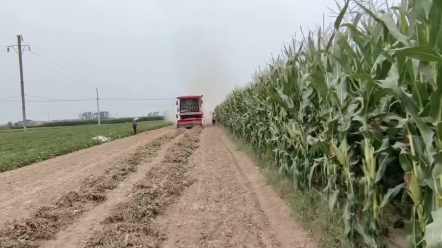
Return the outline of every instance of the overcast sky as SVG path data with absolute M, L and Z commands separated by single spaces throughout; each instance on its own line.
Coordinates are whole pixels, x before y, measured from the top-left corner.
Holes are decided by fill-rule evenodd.
M 275 55 L 279 54 L 285 42 L 289 43 L 301 25 L 304 30 L 313 29 L 322 22 L 324 13 L 328 23 L 333 20 L 327 7 L 335 7 L 334 1 L 326 0 L 224 0 L 220 1 L 206 0 L 146 0 L 142 1 L 90 0 L 67 1 L 63 0 L 1 0 L 0 8 L 0 98 L 16 97 L 0 101 L 0 123 L 21 120 L 21 109 L 20 96 L 18 57 L 14 50 L 6 54 L 6 46 L 16 44 L 16 34 L 23 34 L 24 44 L 30 45 L 31 50 L 23 53 L 24 77 L 28 119 L 41 120 L 77 117 L 80 112 L 96 110 L 96 103 L 90 99 L 95 98 L 95 87 L 99 89 L 100 98 L 162 98 L 171 99 L 184 94 L 205 94 L 206 108 L 211 108 L 224 99 L 225 95 L 237 85 L 243 85 L 249 82 L 254 71 Z M 119 101 L 102 99 L 99 109 L 109 111 L 115 116 L 140 116 L 156 110 L 165 110 L 174 104 L 173 100 L 141 101 Z M 51 99 L 87 99 L 79 102 L 33 102 Z

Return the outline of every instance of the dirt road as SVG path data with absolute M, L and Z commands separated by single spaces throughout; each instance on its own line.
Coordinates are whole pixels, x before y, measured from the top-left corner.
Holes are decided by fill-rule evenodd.
M 203 129 L 179 130 L 172 128 L 164 128 L 88 149 L 16 170 L 0 174 L 0 221 L 5 224 L 0 228 L 0 247 L 184 247 L 316 247 L 305 232 L 301 229 L 291 217 L 289 208 L 266 183 L 253 161 L 235 147 L 220 129 L 210 126 Z

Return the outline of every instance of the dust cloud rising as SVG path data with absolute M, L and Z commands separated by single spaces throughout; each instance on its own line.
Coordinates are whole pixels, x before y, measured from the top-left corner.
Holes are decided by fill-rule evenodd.
M 164 116 L 165 120 L 169 122 L 176 123 L 177 119 L 176 118 L 176 108 L 172 106 L 167 108 L 164 111 Z
M 231 75 L 231 70 L 229 70 L 225 57 L 223 59 L 223 50 L 222 41 L 217 39 L 224 36 L 218 32 L 213 38 L 210 33 L 202 30 L 188 30 L 182 35 L 183 39 L 178 42 L 174 60 L 178 74 L 177 78 L 182 86 L 183 95 L 203 95 L 203 107 L 206 124 L 211 121 L 211 116 L 210 111 L 214 110 L 216 106 L 222 102 L 228 92 L 232 91 L 234 87 L 234 83 L 229 75 Z

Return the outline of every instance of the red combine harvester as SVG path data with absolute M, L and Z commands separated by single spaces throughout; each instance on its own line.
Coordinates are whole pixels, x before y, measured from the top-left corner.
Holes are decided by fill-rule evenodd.
M 194 126 L 203 126 L 204 122 L 204 115 L 202 106 L 203 102 L 202 95 L 198 96 L 185 96 L 177 97 L 176 106 L 177 104 L 177 128 L 183 127 L 187 128 L 191 128 Z

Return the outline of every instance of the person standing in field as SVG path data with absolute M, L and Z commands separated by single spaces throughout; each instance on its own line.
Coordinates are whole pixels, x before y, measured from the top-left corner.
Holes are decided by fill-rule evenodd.
M 138 118 L 136 116 L 133 121 L 132 125 L 134 132 L 134 134 L 137 134 Z

